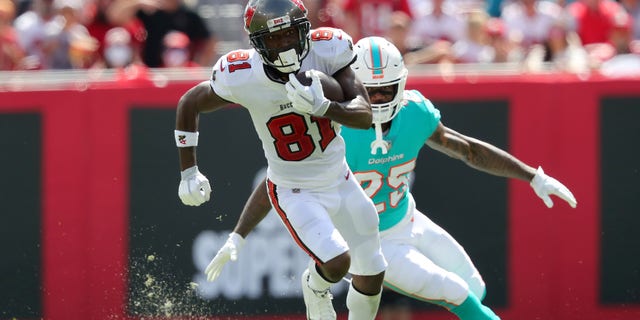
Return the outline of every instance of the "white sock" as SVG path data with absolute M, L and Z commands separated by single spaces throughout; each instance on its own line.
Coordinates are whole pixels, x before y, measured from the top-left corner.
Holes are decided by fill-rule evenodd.
M 310 288 L 317 291 L 324 291 L 328 289 L 332 284 L 326 280 L 318 273 L 315 262 L 311 260 L 308 265 L 309 275 L 309 279 L 308 283 Z
M 374 320 L 376 317 L 378 309 L 380 302 L 382 290 L 376 295 L 372 296 L 366 295 L 359 292 L 350 284 L 349 288 L 346 301 L 347 307 L 349 310 L 348 320 Z

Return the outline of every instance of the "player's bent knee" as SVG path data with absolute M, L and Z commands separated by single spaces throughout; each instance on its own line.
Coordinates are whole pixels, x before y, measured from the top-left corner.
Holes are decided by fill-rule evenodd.
M 486 294 L 486 285 L 480 274 L 476 271 L 467 282 L 469 286 L 469 288 L 481 301 L 483 300 Z
M 344 253 L 330 260 L 323 264 L 319 267 L 321 271 L 323 276 L 329 281 L 334 283 L 340 281 L 347 273 L 349 269 L 351 262 L 351 258 L 349 252 L 344 252 Z

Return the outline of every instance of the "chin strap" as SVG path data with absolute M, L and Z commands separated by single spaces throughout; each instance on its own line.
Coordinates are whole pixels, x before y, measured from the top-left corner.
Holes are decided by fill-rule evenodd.
M 390 143 L 384 140 L 383 141 L 381 124 L 377 122 L 374 125 L 375 132 L 376 134 L 376 138 L 371 144 L 371 154 L 373 155 L 377 154 L 377 149 L 381 149 L 382 150 L 382 154 L 387 154 L 389 149 L 390 149 Z
M 279 53 L 278 60 L 285 66 L 275 66 L 275 68 L 284 73 L 289 73 L 294 72 L 300 69 L 300 62 L 296 50 L 292 48 L 292 49 Z

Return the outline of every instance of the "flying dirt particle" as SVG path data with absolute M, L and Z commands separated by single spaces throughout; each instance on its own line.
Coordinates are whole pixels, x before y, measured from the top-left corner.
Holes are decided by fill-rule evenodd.
M 182 319 L 204 320 L 209 319 L 206 315 L 211 314 L 212 310 L 210 303 L 200 298 L 197 291 L 199 287 L 197 282 L 182 281 L 171 268 L 166 268 L 168 259 L 160 253 L 154 256 L 155 261 L 150 261 L 148 251 L 132 258 L 130 265 L 131 269 L 130 288 L 128 304 L 128 312 L 139 320 L 143 317 L 148 320 L 169 317 L 178 317 Z M 122 320 L 120 319 L 108 319 L 112 320 Z
M 166 316 L 171 316 L 172 314 L 172 309 L 174 305 L 171 300 L 166 300 L 163 306 L 160 308 L 164 310 L 165 317 Z
M 146 277 L 147 278 L 144 284 L 145 284 L 146 287 L 148 287 L 152 286 L 155 280 L 154 279 L 151 275 L 147 274 Z
M 147 257 L 147 261 L 153 261 L 155 260 L 155 256 L 153 255 L 148 255 Z

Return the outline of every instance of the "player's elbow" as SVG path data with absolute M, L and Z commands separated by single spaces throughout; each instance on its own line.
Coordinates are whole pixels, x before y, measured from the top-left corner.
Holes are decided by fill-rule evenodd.
M 353 117 L 353 123 L 349 126 L 359 129 L 367 129 L 372 126 L 373 116 L 371 107 L 367 100 L 360 96 L 353 100 L 356 102 L 354 108 L 353 106 L 352 112 L 356 115 Z
M 348 127 L 359 129 L 367 129 L 371 127 L 372 123 L 372 114 L 371 109 L 367 106 L 353 106 L 349 105 L 345 106 L 340 106 L 334 103 L 334 107 L 330 107 L 323 116 Z
M 355 121 L 353 126 L 352 127 L 359 129 L 369 129 L 372 125 L 372 114 L 370 113 L 366 113 L 366 112 L 358 117 L 357 116 L 357 121 Z
M 353 111 L 348 114 L 348 116 L 343 115 L 341 116 L 333 116 L 329 114 L 324 114 L 331 119 L 345 126 L 357 129 L 369 129 L 372 125 L 372 116 L 371 111 L 367 112 L 363 110 L 359 110 L 357 111 Z

